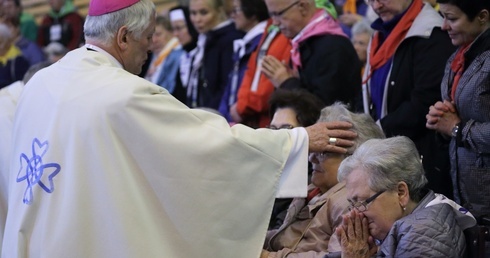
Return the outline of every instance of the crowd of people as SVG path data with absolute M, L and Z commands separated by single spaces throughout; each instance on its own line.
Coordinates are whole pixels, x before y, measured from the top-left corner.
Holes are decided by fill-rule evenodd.
M 58 0 L 48 1 L 50 10 L 42 19 L 41 24 L 37 24 L 33 16 L 23 11 L 22 5 L 20 0 L 2 0 L 0 3 L 0 28 L 2 49 L 0 53 L 0 57 L 2 61 L 0 65 L 0 89 L 18 81 L 21 81 L 29 68 L 41 62 L 55 62 L 67 52 L 80 46 L 83 41 L 83 18 L 77 13 L 72 0 Z
M 49 0 L 49 12 L 38 22 L 23 10 L 20 0 L 0 0 L 0 257 L 97 257 L 325 257 L 467 257 L 465 229 L 490 226 L 490 48 L 490 0 L 190 0 L 158 13 L 152 0 L 90 0 L 87 17 L 79 15 L 73 0 Z M 483 243 L 486 257 L 490 257 L 490 241 Z

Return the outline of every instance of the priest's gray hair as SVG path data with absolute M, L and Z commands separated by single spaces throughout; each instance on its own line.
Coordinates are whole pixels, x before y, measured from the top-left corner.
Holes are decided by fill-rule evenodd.
M 422 196 L 422 190 L 427 183 L 424 171 L 420 157 L 414 143 L 407 137 L 401 136 L 384 139 L 376 139 L 368 140 L 357 149 L 352 156 L 346 158 L 341 164 L 339 168 L 338 177 L 339 182 L 345 180 L 353 170 L 359 169 L 363 173 L 367 173 L 369 178 L 367 183 L 370 189 L 376 192 L 383 190 L 397 190 L 397 186 L 399 182 L 405 182 L 408 186 L 411 199 L 417 202 L 421 200 Z
M 326 107 L 322 109 L 318 122 L 324 122 L 343 121 L 351 123 L 353 125 L 352 130 L 356 132 L 358 135 L 354 140 L 354 145 L 348 148 L 348 154 L 352 154 L 361 144 L 370 139 L 377 138 L 385 138 L 384 134 L 380 127 L 374 122 L 370 115 L 362 113 L 354 113 L 348 110 L 346 105 L 345 105 L 340 102 L 337 102 L 332 105 Z
M 140 0 L 139 2 L 129 7 L 110 13 L 98 16 L 93 16 L 87 15 L 84 25 L 84 30 L 85 38 L 95 40 L 104 44 L 110 44 L 119 29 L 123 26 L 127 26 L 129 33 L 130 31 L 137 40 L 141 38 L 142 34 L 147 28 L 149 24 L 150 17 L 155 15 L 155 4 L 150 0 Z

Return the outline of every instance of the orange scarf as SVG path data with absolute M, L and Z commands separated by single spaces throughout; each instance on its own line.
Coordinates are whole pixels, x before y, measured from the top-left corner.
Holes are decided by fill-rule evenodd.
M 405 37 L 408 31 L 411 27 L 414 21 L 417 16 L 421 11 L 423 7 L 423 3 L 422 0 L 414 0 L 412 4 L 407 11 L 400 20 L 386 39 L 380 46 L 380 37 L 379 32 L 376 32 L 373 37 L 371 45 L 370 58 L 369 62 L 371 67 L 367 78 L 364 83 L 371 77 L 373 71 L 381 67 L 389 61 L 394 54 L 397 48 L 401 42 Z
M 463 72 L 465 60 L 464 58 L 464 54 L 467 50 L 471 44 L 467 44 L 469 45 L 463 46 L 458 50 L 458 51 L 456 55 L 451 64 L 451 69 L 455 75 L 453 79 L 453 82 L 451 90 L 451 100 L 454 100 L 455 96 L 455 92 L 459 82 L 461 76 Z
M 346 0 L 343 6 L 343 14 L 352 13 L 350 14 L 355 14 L 357 13 L 356 0 Z

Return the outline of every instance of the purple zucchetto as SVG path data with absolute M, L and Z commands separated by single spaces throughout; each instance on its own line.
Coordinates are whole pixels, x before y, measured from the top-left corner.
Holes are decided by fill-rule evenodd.
M 141 0 L 90 0 L 88 15 L 93 16 L 98 16 L 110 13 L 126 8 L 135 4 Z

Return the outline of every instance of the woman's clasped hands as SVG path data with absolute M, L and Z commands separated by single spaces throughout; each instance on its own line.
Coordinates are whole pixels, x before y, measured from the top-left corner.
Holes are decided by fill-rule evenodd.
M 377 253 L 377 247 L 372 236 L 370 236 L 368 219 L 361 213 L 354 209 L 343 216 L 342 224 L 336 228 L 336 233 L 339 240 L 340 240 L 342 253 L 342 258 L 367 258 L 371 257 Z

